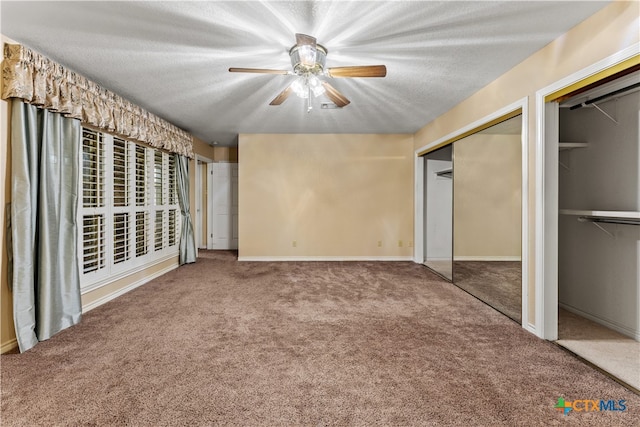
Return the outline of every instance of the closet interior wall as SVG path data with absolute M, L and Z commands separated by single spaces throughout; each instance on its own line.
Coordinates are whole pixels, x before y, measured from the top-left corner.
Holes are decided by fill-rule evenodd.
M 425 202 L 424 219 L 425 229 L 424 246 L 424 265 L 428 267 L 448 280 L 453 281 L 453 145 L 448 145 L 424 156 L 424 198 Z
M 574 214 L 567 214 L 567 210 L 606 211 L 626 211 L 636 215 L 640 209 L 640 150 L 639 121 L 640 91 L 601 101 L 597 104 L 610 118 L 593 106 L 574 109 L 560 107 L 559 223 L 558 281 L 559 306 L 640 341 L 640 225 L 592 222 Z M 585 143 L 566 150 L 566 143 Z

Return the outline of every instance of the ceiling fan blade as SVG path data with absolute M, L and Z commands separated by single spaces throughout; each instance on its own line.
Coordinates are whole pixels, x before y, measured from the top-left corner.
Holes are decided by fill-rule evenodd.
M 325 93 L 330 100 L 337 106 L 341 108 L 349 104 L 351 102 L 336 89 L 328 83 L 323 81 L 322 84 L 326 91 Z
M 288 98 L 293 91 L 293 90 L 290 84 L 286 89 L 282 91 L 279 95 L 274 98 L 269 105 L 274 105 L 272 106 L 280 105 Z
M 317 42 L 315 37 L 303 34 L 297 33 L 296 36 L 296 44 L 299 46 L 310 46 L 315 52 Z
M 339 78 L 364 77 L 386 77 L 386 65 L 373 65 L 371 66 L 356 66 L 338 67 L 328 68 L 327 73 L 330 77 Z
M 266 69 L 248 68 L 229 68 L 229 72 L 252 73 L 273 74 L 277 74 L 286 75 L 290 73 L 289 71 L 283 70 Z

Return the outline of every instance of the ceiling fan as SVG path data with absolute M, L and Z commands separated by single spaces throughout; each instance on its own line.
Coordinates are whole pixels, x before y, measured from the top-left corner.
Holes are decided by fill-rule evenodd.
M 291 75 L 295 75 L 299 77 L 272 100 L 270 105 L 280 105 L 293 93 L 302 98 L 307 99 L 307 112 L 312 111 L 311 101 L 312 95 L 316 97 L 325 94 L 337 107 L 341 108 L 351 103 L 346 97 L 326 81 L 319 77 L 342 78 L 367 77 L 386 77 L 386 65 L 358 66 L 350 66 L 325 68 L 327 49 L 323 46 L 317 43 L 316 38 L 303 34 L 296 34 L 296 43 L 289 51 L 293 71 L 269 69 L 245 68 L 229 68 L 229 72 L 253 73 Z

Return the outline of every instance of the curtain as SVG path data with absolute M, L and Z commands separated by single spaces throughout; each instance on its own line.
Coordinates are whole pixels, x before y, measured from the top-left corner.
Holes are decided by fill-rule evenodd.
M 176 156 L 177 174 L 176 173 L 178 199 L 180 207 L 182 220 L 179 258 L 179 264 L 192 263 L 196 261 L 196 248 L 193 227 L 190 215 L 189 186 L 189 179 L 188 164 L 189 160 L 187 157 L 174 154 Z
M 81 120 L 85 123 L 109 133 L 115 133 L 171 152 L 193 157 L 193 142 L 190 134 L 78 74 L 40 54 L 22 45 L 6 43 L 4 47 L 4 60 L 2 64 L 2 76 L 3 80 L 2 99 L 19 98 L 25 102 Z
M 76 219 L 79 179 L 79 152 L 81 141 L 81 124 L 79 120 L 64 117 L 59 113 L 53 113 L 13 99 L 11 121 L 12 175 L 12 198 L 11 211 L 13 255 L 13 293 L 14 321 L 19 349 L 23 352 L 60 331 L 79 322 L 81 317 L 80 285 L 77 255 L 77 228 Z

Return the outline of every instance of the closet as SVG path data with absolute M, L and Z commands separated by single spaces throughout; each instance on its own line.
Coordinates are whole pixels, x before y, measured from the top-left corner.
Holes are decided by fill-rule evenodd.
M 640 138 L 639 134 L 640 76 L 637 72 L 559 102 L 558 203 L 559 208 L 558 229 L 558 270 L 559 344 L 585 339 L 584 351 L 591 352 L 596 344 L 587 340 L 591 331 L 601 339 L 624 342 L 623 336 L 640 342 Z M 599 357 L 613 359 L 625 356 L 630 357 L 630 382 L 638 373 L 640 353 L 631 354 L 628 348 L 613 349 Z M 567 348 L 588 359 L 580 346 L 572 348 L 570 343 Z M 608 329 L 612 334 L 607 338 L 602 338 Z M 600 366 L 604 366 L 597 360 L 590 360 Z
M 595 99 L 597 94 L 584 94 L 560 104 L 559 135 L 560 139 L 559 170 L 559 295 L 560 307 L 584 316 L 614 329 L 626 335 L 639 339 L 640 307 L 638 265 L 640 234 L 640 157 L 638 127 L 638 114 L 640 102 L 639 88 L 605 97 L 601 101 L 587 103 L 589 99 Z M 615 86 L 626 87 L 625 81 L 631 85 L 633 79 L 626 79 Z M 602 87 L 599 92 L 616 92 L 612 87 Z

